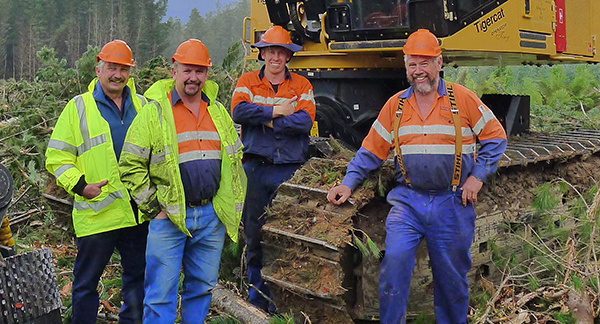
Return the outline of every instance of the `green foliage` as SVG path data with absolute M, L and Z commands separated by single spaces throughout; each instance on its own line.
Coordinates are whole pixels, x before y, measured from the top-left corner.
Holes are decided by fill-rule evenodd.
M 536 278 L 536 277 L 532 275 L 528 277 L 529 287 L 530 290 L 533 291 L 538 290 L 536 289 L 540 288 L 540 284 L 538 278 Z
M 171 78 L 171 65 L 170 61 L 161 56 L 159 56 L 146 62 L 142 68 L 133 72 L 132 75 L 136 82 L 136 91 L 142 94 L 154 83 L 159 80 L 164 79 Z
M 560 323 L 565 324 L 576 324 L 577 320 L 574 316 L 572 312 L 565 313 L 563 312 L 556 312 L 554 313 L 553 314 L 553 318 Z
M 237 244 L 232 241 L 227 236 L 221 256 L 221 260 L 219 272 L 219 276 L 220 280 L 227 282 L 238 282 L 241 276 L 240 273 L 241 269 L 240 268 L 242 256 L 243 246 L 244 242 L 240 239 Z
M 294 324 L 294 319 L 293 314 L 289 313 L 285 314 L 282 314 L 274 316 L 272 316 L 269 320 L 269 324 Z
M 83 53 L 80 59 L 75 62 L 76 67 L 80 77 L 81 83 L 84 87 L 88 85 L 96 76 L 95 70 L 96 62 L 96 57 L 100 51 L 100 47 L 96 46 L 88 45 L 87 51 Z
M 516 66 L 444 68 L 445 79 L 459 83 L 474 91 L 480 96 L 486 93 L 500 93 L 518 95 L 528 95 L 531 99 L 531 130 L 544 132 L 555 131 L 562 131 L 576 127 L 600 129 L 600 108 L 599 75 L 598 70 L 594 65 L 584 64 L 570 64 L 572 65 L 542 66 Z
M 209 324 L 241 324 L 241 322 L 234 318 L 228 315 L 225 314 L 214 318 L 208 319 L 207 319 L 206 323 Z
M 227 53 L 221 66 L 213 66 L 209 71 L 208 79 L 219 83 L 219 90 L 218 99 L 227 109 L 230 106 L 231 100 L 237 81 L 242 74 L 246 72 L 258 69 L 258 63 L 245 60 L 244 56 L 244 52 L 241 41 L 236 41 L 229 46 Z
M 539 214 L 544 214 L 553 209 L 557 206 L 560 201 L 557 196 L 557 187 L 549 183 L 545 183 L 539 187 L 535 189 L 536 198 L 533 202 L 533 207 L 535 211 Z
M 367 256 L 372 253 L 376 258 L 381 258 L 381 252 L 380 250 L 367 234 L 357 229 L 352 232 L 352 243 L 359 251 L 363 256 Z M 356 231 L 360 232 L 359 236 L 356 235 Z
M 36 72 L 36 80 L 47 82 L 43 85 L 49 85 L 53 96 L 61 98 L 71 97 L 74 92 L 79 93 L 81 89 L 77 72 L 73 69 L 67 67 L 67 63 L 65 59 L 59 60 L 56 56 L 54 49 L 44 46 L 41 50 L 37 52 L 37 57 L 41 62 L 43 67 Z

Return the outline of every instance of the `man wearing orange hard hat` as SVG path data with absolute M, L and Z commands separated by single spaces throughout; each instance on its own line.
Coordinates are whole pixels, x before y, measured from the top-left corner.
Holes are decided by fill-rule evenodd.
M 416 250 L 421 241 L 426 240 L 433 275 L 434 303 L 437 323 L 466 323 L 469 300 L 467 274 L 471 268 L 470 248 L 474 237 L 475 212 L 473 207 L 484 181 L 495 171 L 506 146 L 506 135 L 500 123 L 475 94 L 462 86 L 441 79 L 442 53 L 438 39 L 429 30 L 419 29 L 408 37 L 403 48 L 407 77 L 411 86 L 391 97 L 384 106 L 356 155 L 350 163 L 341 185 L 330 189 L 328 199 L 334 206 L 344 203 L 370 172 L 378 168 L 387 157 L 390 149 L 394 148 L 397 186 L 388 193 L 387 200 L 392 206 L 386 221 L 386 247 L 379 278 L 380 306 L 380 322 L 388 324 L 404 323 L 412 273 L 415 265 Z M 477 150 L 477 138 L 482 146 Z
M 231 103 L 232 114 L 234 121 L 242 126 L 242 141 L 244 145 L 244 168 L 248 177 L 248 191 L 246 199 L 254 203 L 245 205 L 243 219 L 247 248 L 248 281 L 252 285 L 248 292 L 251 303 L 267 311 L 275 311 L 275 306 L 262 296 L 270 296 L 270 292 L 261 276 L 261 270 L 263 266 L 261 244 L 261 228 L 264 224 L 265 209 L 271 202 L 279 185 L 290 178 L 293 174 L 307 159 L 309 136 L 315 117 L 315 104 L 312 85 L 306 78 L 288 70 L 286 64 L 302 47 L 292 42 L 289 32 L 280 26 L 274 26 L 267 30 L 261 40 L 251 46 L 259 49 L 258 59 L 264 61 L 264 65 L 260 70 L 243 74 L 238 81 Z
M 74 278 L 72 293 L 72 324 L 96 323 L 99 301 L 97 286 L 104 269 L 116 248 L 121 256 L 123 302 L 119 316 L 119 323 L 141 323 L 142 317 L 143 287 L 145 264 L 145 252 L 148 224 L 138 214 L 136 206 L 119 177 L 118 164 L 126 133 L 134 118 L 145 103 L 145 99 L 135 92 L 135 86 L 129 70 L 134 66 L 131 49 L 124 41 L 114 40 L 103 47 L 97 57 L 96 78 L 89 84 L 87 92 L 74 98 L 68 103 L 57 121 L 46 151 L 46 169 L 56 177 L 57 184 L 74 196 L 72 218 L 76 236 L 78 251 L 73 270 Z
M 217 282 L 220 259 L 226 233 L 236 243 L 246 189 L 246 178 L 242 166 L 242 145 L 228 112 L 217 100 L 218 85 L 207 79 L 209 68 L 212 64 L 206 46 L 196 38 L 181 43 L 172 57 L 172 79 L 159 80 L 144 93 L 150 103 L 144 107 L 129 129 L 120 161 L 121 179 L 138 205 L 140 212 L 150 219 L 146 259 L 146 274 L 143 322 L 151 324 L 171 324 L 176 321 L 179 277 L 182 266 L 185 278 L 181 295 L 181 323 L 204 323 L 211 301 L 211 292 Z

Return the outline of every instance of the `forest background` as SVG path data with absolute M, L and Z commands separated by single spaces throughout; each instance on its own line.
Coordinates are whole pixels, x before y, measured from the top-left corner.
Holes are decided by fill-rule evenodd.
M 65 105 L 72 97 L 85 91 L 89 82 L 94 78 L 95 57 L 103 44 L 114 39 L 124 39 L 132 48 L 136 62 L 132 75 L 136 82 L 138 92 L 142 93 L 156 80 L 170 77 L 170 57 L 181 42 L 189 38 L 200 38 L 209 48 L 214 65 L 209 72 L 209 78 L 220 85 L 219 99 L 227 108 L 237 79 L 243 72 L 256 69 L 259 63 L 244 60 L 245 48 L 241 41 L 243 17 L 249 16 L 250 0 L 240 0 L 203 15 L 193 9 L 186 24 L 177 19 L 165 18 L 167 0 L 0 0 L 0 5 L 5 14 L 0 16 L 0 163 L 8 167 L 15 179 L 16 199 L 9 210 L 9 219 L 14 220 L 26 219 L 23 215 L 32 217 L 15 226 L 18 249 L 22 251 L 42 246 L 51 246 L 60 272 L 59 283 L 64 294 L 63 302 L 66 310 L 70 303 L 68 293 L 72 276 L 69 272 L 75 253 L 68 212 L 61 216 L 58 211 L 50 209 L 42 194 L 52 182 L 44 168 L 44 152 L 55 122 Z M 444 68 L 445 79 L 463 84 L 480 95 L 487 93 L 499 93 L 531 96 L 531 131 L 556 132 L 577 127 L 600 129 L 600 70 L 598 65 L 583 64 L 548 66 L 504 66 Z M 103 278 L 103 300 L 111 300 L 111 295 L 120 285 L 117 267 L 111 267 L 112 273 Z M 232 246 L 231 255 L 239 256 L 238 247 Z M 232 264 L 231 268 L 239 265 L 239 259 L 232 258 Z M 235 282 L 239 278 L 221 278 Z M 115 258 L 111 264 L 119 264 Z
M 11 78 L 32 80 L 42 64 L 35 54 L 44 46 L 55 49 L 56 57 L 66 60 L 67 66 L 74 67 L 77 60 L 87 51 L 88 45 L 100 46 L 114 39 L 121 39 L 128 43 L 133 51 L 136 62 L 140 65 L 147 61 L 160 55 L 169 58 L 181 42 L 189 38 L 197 38 L 203 41 L 209 49 L 214 62 L 221 63 L 231 43 L 241 38 L 243 17 L 250 15 L 250 0 L 241 0 L 222 7 L 217 4 L 216 11 L 211 11 L 202 17 L 195 7 L 184 25 L 181 20 L 170 17 L 164 22 L 167 6 L 167 0 L 0 0 L 0 7 L 4 13 L 0 17 L 0 79 L 7 79 Z

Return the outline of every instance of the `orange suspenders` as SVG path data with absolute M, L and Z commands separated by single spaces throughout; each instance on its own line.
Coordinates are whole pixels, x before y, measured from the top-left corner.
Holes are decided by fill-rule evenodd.
M 452 179 L 452 190 L 456 191 L 461 179 L 462 155 L 462 130 L 458 108 L 457 108 L 455 96 L 453 90 L 452 84 L 446 82 L 447 88 L 447 93 L 450 103 L 450 109 L 452 113 L 452 120 L 455 127 L 455 150 L 454 167 Z M 398 140 L 399 134 L 398 135 L 405 99 L 403 98 L 399 98 L 398 107 L 397 106 L 396 116 L 394 120 L 394 141 L 395 151 L 400 170 L 408 186 L 411 187 L 411 183 L 407 175 L 405 167 L 402 160 L 402 155 L 400 145 Z

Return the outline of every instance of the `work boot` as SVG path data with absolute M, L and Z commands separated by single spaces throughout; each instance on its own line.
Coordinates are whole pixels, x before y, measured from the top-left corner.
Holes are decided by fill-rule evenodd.
M 274 299 L 261 275 L 261 268 L 250 267 L 248 270 L 248 278 L 249 282 L 252 286 L 248 288 L 249 299 L 250 303 L 268 313 L 275 313 L 276 309 L 275 305 L 270 301 L 263 297 L 266 296 L 271 300 Z

